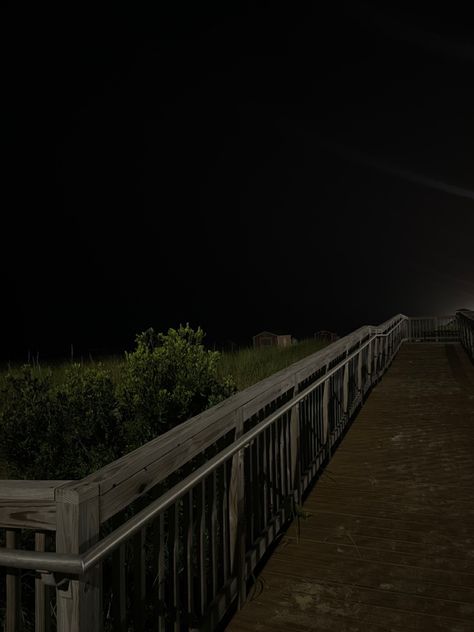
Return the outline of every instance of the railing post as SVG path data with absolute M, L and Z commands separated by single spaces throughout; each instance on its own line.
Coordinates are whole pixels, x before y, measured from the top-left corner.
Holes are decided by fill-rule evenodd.
M 83 483 L 75 481 L 55 489 L 57 527 L 56 532 L 56 553 L 79 554 L 84 552 L 99 540 L 100 517 L 99 512 L 99 485 L 95 483 Z M 102 632 L 102 580 L 101 565 L 99 565 L 77 579 L 72 579 L 57 587 L 57 627 L 59 632 Z
M 322 409 L 323 417 L 323 443 L 326 444 L 327 455 L 329 460 L 331 457 L 331 436 L 329 424 L 329 410 L 330 388 L 330 378 L 327 378 L 324 383 L 323 392 L 323 404 L 322 402 L 323 410 Z
M 232 463 L 229 487 L 229 529 L 230 551 L 230 563 L 232 576 L 237 578 L 237 605 L 238 609 L 242 608 L 246 600 L 246 541 L 245 518 L 245 479 L 244 467 L 245 449 L 241 448 L 232 458 Z M 243 435 L 243 408 L 236 410 L 235 441 Z

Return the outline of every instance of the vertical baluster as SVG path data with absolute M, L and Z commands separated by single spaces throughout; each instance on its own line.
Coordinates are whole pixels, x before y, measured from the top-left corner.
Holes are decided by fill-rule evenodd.
M 126 544 L 124 543 L 112 553 L 112 589 L 113 593 L 112 602 L 112 614 L 114 625 L 114 629 L 118 632 L 127 632 L 126 611 Z
M 40 577 L 35 578 L 35 632 L 49 632 L 51 628 L 50 593 L 50 587 L 44 584 Z M 47 550 L 47 538 L 49 541 L 49 535 L 45 532 L 35 532 L 35 551 L 44 552 Z
M 277 440 L 277 421 L 271 424 L 272 435 L 273 457 L 273 474 L 274 496 L 274 515 L 279 511 L 280 503 L 280 494 L 278 458 L 279 443 Z
M 45 628 L 45 614 L 46 610 L 45 597 L 45 584 L 42 582 L 40 577 L 35 577 L 35 632 L 44 632 Z M 40 552 L 45 552 L 45 532 L 35 532 L 35 551 Z
M 205 481 L 203 480 L 197 487 L 197 517 L 196 515 L 198 529 L 197 546 L 197 553 L 199 569 L 199 611 L 202 618 L 205 614 L 207 603 L 207 577 L 206 566 L 205 543 Z
M 262 504 L 263 512 L 262 516 L 264 529 L 268 523 L 269 503 L 268 477 L 267 458 L 268 433 L 268 429 L 264 429 L 261 437 L 262 471 L 263 502 Z
M 325 383 L 322 383 L 318 389 L 319 395 L 319 410 L 318 414 L 319 418 L 319 441 L 320 459 L 320 463 L 324 458 L 325 443 L 324 428 L 323 400 L 323 398 Z
M 345 417 L 348 413 L 349 399 L 349 382 L 350 362 L 346 361 L 343 368 L 343 374 L 342 397 L 342 412 Z
M 316 468 L 319 468 L 320 462 L 321 438 L 320 398 L 320 386 L 314 391 L 315 403 L 315 447 L 315 453 L 317 457 L 316 462 Z
M 291 459 L 290 429 L 291 410 L 286 414 L 285 427 L 285 440 L 284 438 L 285 449 L 286 487 L 287 500 L 289 501 L 289 497 L 292 491 Z
M 286 412 L 279 420 L 279 431 L 278 435 L 280 474 L 280 487 L 281 501 L 284 508 L 285 504 L 285 499 L 287 495 L 286 481 L 285 478 L 286 464 L 285 455 L 284 434 L 284 430 L 286 423 Z
M 165 608 L 165 514 L 161 513 L 154 523 L 154 535 L 153 540 L 154 560 L 153 569 L 157 573 L 154 586 L 156 598 L 158 605 L 158 632 L 165 632 L 166 627 L 165 620 L 166 609 Z
M 311 442 L 312 450 L 311 460 L 312 466 L 311 473 L 313 477 L 316 470 L 317 444 L 317 416 L 316 395 L 316 391 L 313 391 L 310 396 L 311 398 L 311 424 L 312 438 Z
M 338 430 L 343 404 L 343 391 L 342 387 L 343 385 L 343 381 L 342 376 L 343 378 L 344 369 L 338 371 L 335 377 L 336 378 L 337 398 L 335 402 L 336 417 L 335 430 Z
M 291 474 L 291 485 L 296 502 L 300 503 L 301 497 L 301 457 L 300 448 L 300 416 L 299 412 L 301 401 L 293 406 L 291 410 L 290 433 L 290 452 Z
M 183 534 L 184 554 L 183 558 L 184 566 L 185 580 L 186 600 L 185 600 L 187 612 L 187 620 L 190 627 L 190 617 L 194 611 L 194 603 L 193 566 L 192 550 L 193 552 L 193 491 L 192 489 L 183 497 Z
M 286 426 L 285 431 L 286 456 L 287 470 L 287 490 L 289 495 L 292 495 L 293 491 L 292 478 L 292 471 L 291 448 L 291 427 L 292 409 L 287 414 Z
M 222 499 L 221 506 L 221 525 L 222 533 L 221 537 L 222 553 L 222 584 L 224 585 L 227 581 L 229 574 L 229 527 L 228 523 L 229 517 L 228 479 L 228 474 L 230 461 L 224 461 L 222 468 L 222 478 L 221 495 Z
M 218 496 L 217 471 L 215 468 L 211 475 L 211 521 L 210 544 L 211 561 L 212 591 L 211 600 L 214 599 L 217 593 L 218 567 L 218 547 L 217 524 L 218 509 L 217 508 Z
M 278 418 L 272 425 L 272 433 L 273 455 L 273 485 L 275 492 L 275 509 L 274 513 L 276 514 L 280 508 L 280 496 L 281 492 L 280 477 L 280 464 L 279 457 L 280 443 L 278 440 Z
M 6 623 L 5 632 L 18 632 L 20 628 L 21 595 L 20 590 L 20 569 L 9 569 L 6 575 Z M 5 547 L 11 549 L 17 548 L 18 534 L 16 530 L 11 529 L 7 529 L 6 534 Z
M 248 472 L 245 466 L 247 459 L 246 455 L 249 451 L 243 448 L 234 455 L 231 462 L 230 471 L 229 494 L 229 530 L 231 575 L 237 580 L 238 601 L 237 605 L 240 610 L 246 599 L 246 579 L 247 575 L 245 562 L 246 558 L 246 519 L 245 515 L 246 507 L 246 500 L 245 495 Z M 243 409 L 239 408 L 235 414 L 235 439 L 241 438 L 244 430 Z
M 272 432 L 273 424 L 268 427 L 268 468 L 269 490 L 270 511 L 269 515 L 270 521 L 273 517 L 275 512 L 275 501 L 274 494 L 275 490 L 274 487 L 275 483 L 273 473 L 274 473 L 273 444 Z
M 146 582 L 145 545 L 146 531 L 143 527 L 133 538 L 133 604 L 134 630 L 138 632 L 144 632 L 145 628 L 145 610 L 146 588 Z
M 326 445 L 326 449 L 328 458 L 331 459 L 331 447 L 330 424 L 329 414 L 330 392 L 330 384 L 331 378 L 329 377 L 324 381 L 323 392 L 323 402 L 322 406 L 323 420 L 323 440 Z
M 306 397 L 307 415 L 307 437 L 306 441 L 307 445 L 307 469 L 308 478 L 310 475 L 311 466 L 312 460 L 312 423 L 312 392 Z
M 255 501 L 253 505 L 254 509 L 254 530 L 253 541 L 257 538 L 265 524 L 263 502 L 263 490 L 264 484 L 263 482 L 264 472 L 262 468 L 262 439 L 260 435 L 257 435 L 250 449 L 253 451 L 254 457 L 253 456 L 254 468 L 253 472 L 254 478 L 254 482 L 252 486 L 252 494 Z
M 305 428 L 304 435 L 304 440 L 305 460 L 304 473 L 307 473 L 311 460 L 311 408 L 310 395 L 305 398 L 304 403 L 304 408 L 305 412 L 304 417 Z
M 258 509 L 258 489 L 256 459 L 256 447 L 255 442 L 252 442 L 248 449 L 249 473 L 249 484 L 248 488 L 250 492 L 251 500 L 251 513 L 249 517 L 250 533 L 250 542 L 253 544 L 255 540 L 256 530 L 256 524 Z
M 307 403 L 306 398 L 299 402 L 299 414 L 300 436 L 300 448 L 299 452 L 300 460 L 300 467 L 301 475 L 303 475 L 306 471 L 308 459 L 307 450 Z
M 180 604 L 179 581 L 179 516 L 180 502 L 179 500 L 168 509 L 169 518 L 168 537 L 169 565 L 169 577 L 170 599 L 170 605 L 172 613 L 172 619 L 174 622 L 173 628 L 175 632 L 179 632 L 180 628 Z
M 312 455 L 312 398 L 311 393 L 305 398 L 306 416 L 306 441 L 305 439 L 306 447 L 306 463 L 305 472 L 309 475 L 311 467 Z

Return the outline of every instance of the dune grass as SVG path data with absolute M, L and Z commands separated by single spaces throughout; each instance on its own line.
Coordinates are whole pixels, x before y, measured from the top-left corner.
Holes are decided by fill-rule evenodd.
M 239 390 L 246 388 L 292 364 L 301 359 L 322 349 L 328 343 L 313 339 L 307 339 L 289 347 L 266 347 L 258 349 L 246 348 L 230 353 L 230 352 L 223 353 L 219 365 L 219 371 L 222 376 L 231 375 Z
M 221 352 L 218 368 L 220 375 L 224 377 L 230 375 L 234 380 L 238 389 L 241 390 L 263 379 L 301 359 L 323 348 L 328 343 L 313 339 L 307 339 L 288 347 L 265 347 L 258 349 L 250 348 L 243 348 L 233 352 Z M 124 365 L 124 355 L 116 355 L 102 357 L 83 359 L 81 365 L 88 366 L 100 363 L 110 372 L 114 381 L 118 382 Z M 47 364 L 34 364 L 34 370 L 39 373 L 51 370 L 53 382 L 59 383 L 63 380 L 65 371 L 71 365 L 71 361 L 60 361 Z M 9 365 L 5 363 L 0 367 L 0 389 L 6 374 L 10 370 L 14 372 L 20 368 L 21 364 Z

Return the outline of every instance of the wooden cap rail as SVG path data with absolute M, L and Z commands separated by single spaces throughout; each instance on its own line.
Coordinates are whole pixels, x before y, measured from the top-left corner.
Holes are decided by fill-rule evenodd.
M 143 446 L 124 456 L 71 486 L 79 492 L 83 485 L 94 483 L 99 484 L 99 502 L 100 522 L 102 523 L 126 507 L 186 463 L 231 431 L 236 429 L 236 413 L 241 410 L 246 420 L 282 395 L 292 389 L 309 376 L 317 372 L 348 349 L 370 335 L 370 327 L 365 326 L 316 353 L 240 392 L 200 414 L 186 421 Z M 386 323 L 398 322 L 404 316 L 400 315 Z
M 26 527 L 38 530 L 56 530 L 56 514 L 55 491 L 56 487 L 72 482 L 49 480 L 43 481 L 13 480 L 0 480 L 0 527 L 11 528 L 17 528 Z

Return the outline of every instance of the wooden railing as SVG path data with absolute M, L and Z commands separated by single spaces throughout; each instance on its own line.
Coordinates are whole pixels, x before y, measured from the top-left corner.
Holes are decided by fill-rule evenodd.
M 448 316 L 410 317 L 408 323 L 408 340 L 411 342 L 440 342 L 459 341 L 459 323 L 455 315 Z
M 306 491 L 328 460 L 349 423 L 375 383 L 387 369 L 404 339 L 456 339 L 450 328 L 453 319 L 412 319 L 400 314 L 377 327 L 367 326 L 239 393 L 79 481 L 3 481 L 0 490 L 0 525 L 5 531 L 4 549 L 0 548 L 0 565 L 6 567 L 6 632 L 15 632 L 34 620 L 34 631 L 51 630 L 56 620 L 58 632 L 74 632 L 214 629 L 230 608 L 244 604 L 253 572 L 285 524 L 296 515 Z M 29 549 L 17 549 L 18 538 L 23 533 L 35 533 Z M 30 579 L 30 591 L 27 611 L 22 607 L 21 586 Z M 19 569 L 34 571 L 20 582 Z
M 457 317 L 460 333 L 460 339 L 462 344 L 474 363 L 474 311 L 470 310 L 461 310 L 457 312 Z

